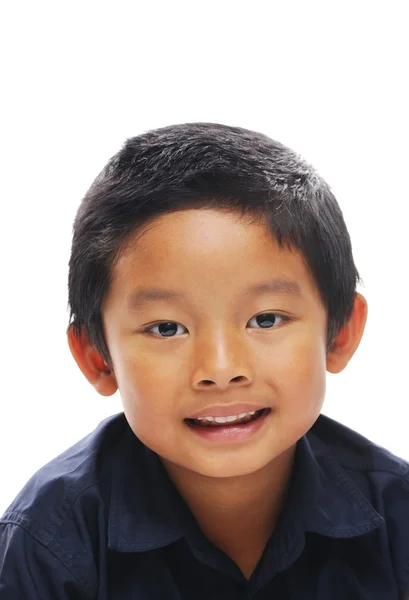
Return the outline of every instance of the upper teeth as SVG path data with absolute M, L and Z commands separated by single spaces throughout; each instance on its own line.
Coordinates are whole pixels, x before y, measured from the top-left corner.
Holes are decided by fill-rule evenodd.
M 249 416 L 253 416 L 254 415 L 256 411 L 249 411 L 251 412 L 240 413 L 242 414 L 223 417 L 217 417 L 207 416 L 196 418 L 200 421 L 205 420 L 209 422 L 210 422 L 214 421 L 218 423 L 228 423 L 233 422 L 237 420 L 242 419 Z

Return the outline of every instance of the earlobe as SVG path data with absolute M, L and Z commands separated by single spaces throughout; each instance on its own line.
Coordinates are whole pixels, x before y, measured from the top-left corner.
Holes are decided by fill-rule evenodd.
M 100 354 L 89 341 L 83 328 L 79 337 L 76 333 L 72 324 L 67 331 L 67 339 L 71 353 L 78 366 L 88 381 L 94 386 L 98 393 L 104 396 L 109 396 L 114 394 L 118 388 L 115 376 L 106 364 Z
M 367 318 L 368 308 L 366 299 L 360 294 L 356 292 L 354 304 L 353 312 L 348 322 L 344 327 L 337 335 L 334 340 L 333 346 L 327 356 L 327 362 L 326 367 L 328 371 L 334 374 L 341 372 L 346 367 L 359 345 L 365 328 Z

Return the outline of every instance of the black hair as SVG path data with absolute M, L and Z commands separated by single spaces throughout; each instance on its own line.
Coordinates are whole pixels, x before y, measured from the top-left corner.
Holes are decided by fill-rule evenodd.
M 108 365 L 112 365 L 103 327 L 102 312 L 103 303 L 109 289 L 114 267 L 122 252 L 139 228 L 163 214 L 185 209 L 210 208 L 233 211 L 264 221 L 281 248 L 300 252 L 315 282 L 327 314 L 327 352 L 331 349 L 335 337 L 352 315 L 357 283 L 361 280 L 354 262 L 350 238 L 341 210 L 328 185 L 311 166 L 290 149 L 262 134 L 241 128 L 211 123 L 189 123 L 156 129 L 127 140 L 119 152 L 112 157 L 93 183 L 80 204 L 74 222 L 68 281 L 70 323 L 78 337 L 83 331 Z

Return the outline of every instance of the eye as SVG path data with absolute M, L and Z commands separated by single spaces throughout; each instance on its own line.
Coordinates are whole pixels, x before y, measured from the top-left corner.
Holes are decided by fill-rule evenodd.
M 178 323 L 174 322 L 162 322 L 149 327 L 144 331 L 151 332 L 154 336 L 159 337 L 174 337 L 179 327 L 185 329 L 185 332 L 178 332 L 181 333 L 185 333 L 187 332 L 186 328 L 182 325 Z M 157 330 L 157 333 L 152 330 Z
M 256 328 L 268 329 L 273 327 L 277 323 L 277 319 L 281 319 L 283 321 L 290 321 L 289 317 L 282 316 L 275 313 L 263 313 L 252 317 L 248 323 L 255 320 L 257 324 Z

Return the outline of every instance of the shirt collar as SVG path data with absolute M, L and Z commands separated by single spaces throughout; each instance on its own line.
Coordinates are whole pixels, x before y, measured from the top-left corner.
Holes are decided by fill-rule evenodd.
M 332 449 L 315 435 L 314 427 L 298 441 L 297 448 L 293 482 L 284 514 L 293 521 L 298 521 L 304 530 L 327 536 L 339 538 L 348 538 L 363 535 L 377 528 L 384 523 L 383 519 L 347 474 L 346 470 L 342 467 Z M 328 419 L 321 414 L 320 421 Z
M 168 477 L 157 455 L 141 443 L 128 426 L 117 450 L 118 454 L 113 473 L 108 525 L 108 548 L 125 552 L 135 552 L 151 550 L 171 544 L 186 535 L 194 522 L 192 515 Z
M 117 448 L 118 456 L 113 473 L 108 528 L 108 547 L 113 550 L 125 552 L 147 551 L 166 546 L 185 536 L 197 526 L 193 516 L 168 477 L 157 455 L 146 447 L 136 438 L 131 429 L 127 426 L 125 434 Z M 289 554 L 290 547 L 294 547 L 296 537 L 302 530 L 339 538 L 349 538 L 365 534 L 380 526 L 384 521 L 367 499 L 347 475 L 328 446 L 315 435 L 312 429 L 298 441 L 292 481 L 279 526 L 285 545 L 285 553 Z

